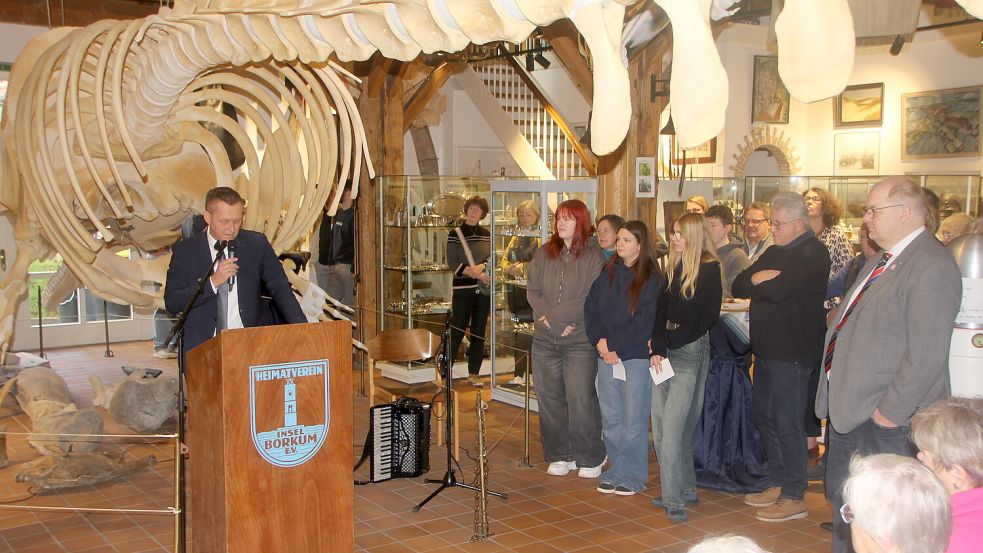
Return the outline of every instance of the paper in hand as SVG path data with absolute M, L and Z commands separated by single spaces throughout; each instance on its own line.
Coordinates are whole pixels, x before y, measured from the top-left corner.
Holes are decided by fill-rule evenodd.
M 619 361 L 616 364 L 612 365 L 613 371 L 613 378 L 617 380 L 626 381 L 626 371 L 623 362 Z
M 668 358 L 663 358 L 661 365 L 661 372 L 656 372 L 655 367 L 649 365 L 650 372 L 654 385 L 659 385 L 674 376 L 674 372 Z

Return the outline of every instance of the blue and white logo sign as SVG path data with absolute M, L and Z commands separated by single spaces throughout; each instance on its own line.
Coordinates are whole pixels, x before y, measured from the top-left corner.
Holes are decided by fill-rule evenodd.
M 329 369 L 327 360 L 317 360 L 250 367 L 250 400 L 251 438 L 258 452 L 268 462 L 279 467 L 291 467 L 300 465 L 311 459 L 318 451 L 325 441 L 330 422 L 329 387 Z

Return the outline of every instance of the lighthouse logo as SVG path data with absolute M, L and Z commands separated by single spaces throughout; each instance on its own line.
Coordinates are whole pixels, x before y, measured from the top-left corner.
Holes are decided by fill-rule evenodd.
M 257 451 L 268 462 L 279 467 L 291 467 L 300 465 L 313 458 L 324 443 L 330 424 L 329 393 L 329 369 L 327 360 L 315 360 L 290 363 L 250 367 L 250 417 L 252 441 Z

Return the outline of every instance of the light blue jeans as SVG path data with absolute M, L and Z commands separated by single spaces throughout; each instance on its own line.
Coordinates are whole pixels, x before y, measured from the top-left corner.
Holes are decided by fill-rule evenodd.
M 648 426 L 651 410 L 652 382 L 649 371 L 650 361 L 646 359 L 623 360 L 627 381 L 613 379 L 613 367 L 599 358 L 596 384 L 602 419 L 602 434 L 609 461 L 608 469 L 601 474 L 601 481 L 617 486 L 624 486 L 636 492 L 644 491 L 648 476 Z
M 709 359 L 709 337 L 706 333 L 698 339 L 677 349 L 669 349 L 669 360 L 676 375 L 652 389 L 651 417 L 653 441 L 659 464 L 663 503 L 666 507 L 685 508 L 684 495 L 696 494 L 696 480 L 692 448 L 693 432 L 702 412 Z

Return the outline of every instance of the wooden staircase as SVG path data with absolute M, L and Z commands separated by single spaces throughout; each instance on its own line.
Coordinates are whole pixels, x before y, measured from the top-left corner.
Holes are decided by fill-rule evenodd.
M 579 143 L 578 138 L 530 77 L 510 54 L 485 60 L 468 63 L 519 132 L 526 140 L 548 169 L 552 177 L 559 180 L 596 175 L 596 159 L 586 146 Z

